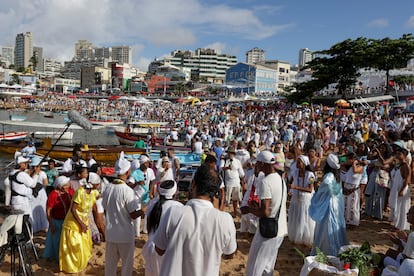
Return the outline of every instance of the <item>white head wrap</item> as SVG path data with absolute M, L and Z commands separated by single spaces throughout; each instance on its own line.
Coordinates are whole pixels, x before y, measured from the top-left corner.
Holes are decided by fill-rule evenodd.
M 309 158 L 305 155 L 300 155 L 298 158 L 303 162 L 305 166 L 311 165 L 310 164 Z
M 339 160 L 337 155 L 330 153 L 332 154 L 329 154 L 326 160 L 329 166 L 333 169 L 340 169 L 340 165 Z
M 58 188 L 60 188 L 66 184 L 69 183 L 70 179 L 71 178 L 62 175 L 62 176 L 57 177 L 54 182 L 54 186 Z
M 170 189 L 161 188 L 161 185 L 158 190 L 159 190 L 159 194 L 164 196 L 167 199 L 172 199 L 175 194 L 177 190 L 177 185 L 175 181 L 173 187 L 169 188 Z
M 124 152 L 122 151 L 120 155 L 120 157 L 117 161 L 115 165 L 115 170 L 116 174 L 121 175 L 125 174 L 131 167 L 131 163 L 129 161 L 124 158 Z

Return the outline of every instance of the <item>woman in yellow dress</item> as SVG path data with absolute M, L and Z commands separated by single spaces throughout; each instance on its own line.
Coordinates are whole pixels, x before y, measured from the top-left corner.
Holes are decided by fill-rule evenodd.
M 96 201 L 99 193 L 93 186 L 91 183 L 86 183 L 76 191 L 72 201 L 70 212 L 68 212 L 63 223 L 59 249 L 59 264 L 60 270 L 69 273 L 77 273 L 85 269 L 92 254 L 92 240 L 89 228 L 89 217 L 88 215 Z

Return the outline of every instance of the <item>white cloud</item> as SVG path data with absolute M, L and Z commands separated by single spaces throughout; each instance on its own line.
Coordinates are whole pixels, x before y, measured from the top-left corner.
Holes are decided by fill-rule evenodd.
M 131 0 L 67 0 L 63 1 L 49 0 L 15 0 L 11 1 L 3 1 L 0 16 L 0 45 L 14 45 L 16 34 L 29 31 L 33 33 L 35 46 L 44 47 L 44 56 L 64 60 L 70 60 L 74 54 L 74 44 L 81 39 L 85 39 L 97 46 L 140 45 L 133 53 L 134 62 L 154 58 L 143 56 L 144 52 L 156 47 L 183 48 L 189 49 L 202 47 L 200 40 L 218 41 L 219 37 L 255 40 L 259 40 L 269 38 L 290 27 L 290 24 L 266 24 L 254 11 L 263 10 L 264 6 L 256 6 L 240 8 L 222 4 L 212 4 L 207 1 L 195 0 L 143 0 L 139 1 Z M 214 46 L 221 50 L 226 48 L 225 43 L 215 41 Z M 274 8 L 272 12 L 278 10 Z
M 408 20 L 406 24 L 406 26 L 410 28 L 414 28 L 414 16 L 411 16 Z
M 220 42 L 215 42 L 204 46 L 201 48 L 207 48 L 217 50 L 215 51 L 219 54 L 225 53 L 227 48 L 227 47 L 226 43 Z
M 387 19 L 383 18 L 380 18 L 373 20 L 368 23 L 368 26 L 374 28 L 379 28 L 388 27 L 389 23 Z

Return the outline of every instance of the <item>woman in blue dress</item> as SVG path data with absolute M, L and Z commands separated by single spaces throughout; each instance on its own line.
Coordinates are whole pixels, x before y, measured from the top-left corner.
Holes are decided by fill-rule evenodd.
M 341 246 L 349 244 L 346 233 L 346 227 L 344 215 L 344 201 L 341 184 L 339 180 L 339 172 L 340 166 L 338 157 L 333 154 L 328 155 L 324 169 L 324 174 L 321 185 L 312 198 L 310 207 L 309 208 L 309 213 L 311 217 L 316 223 L 314 235 L 314 240 L 311 255 L 316 255 L 316 248 L 319 248 L 325 255 L 337 256 L 339 250 Z

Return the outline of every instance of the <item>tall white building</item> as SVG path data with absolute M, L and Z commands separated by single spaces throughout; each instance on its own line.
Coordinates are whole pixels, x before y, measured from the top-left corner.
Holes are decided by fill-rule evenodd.
M 42 74 L 40 75 L 43 77 L 52 77 L 60 75 L 63 67 L 61 62 L 54 59 L 46 58 L 44 59 L 43 60 L 43 67 L 44 69 Z
M 254 47 L 254 48 L 246 52 L 246 63 L 250 64 L 254 64 L 262 62 L 265 60 L 265 51 L 256 47 Z
M 198 78 L 198 80 L 207 82 L 212 83 L 224 83 L 226 75 L 226 70 L 233 65 L 237 64 L 237 58 L 234 56 L 223 54 L 219 54 L 213 49 L 209 49 L 199 48 L 194 52 L 187 50 L 184 51 L 180 50 L 173 51 L 169 60 L 170 64 L 179 67 L 183 69 L 187 68 L 191 70 L 191 74 L 193 78 Z
M 31 32 L 27 32 L 25 33 L 21 33 L 16 36 L 14 54 L 14 62 L 15 68 L 27 68 L 31 64 L 30 60 L 33 55 L 33 37 Z
M 14 48 L 11 46 L 3 46 L 1 51 L 1 55 L 5 62 L 7 67 L 12 64 L 14 64 Z
M 303 48 L 299 50 L 299 68 L 300 68 L 304 67 L 307 63 L 313 60 L 314 56 L 313 52 L 311 51 L 307 48 Z

